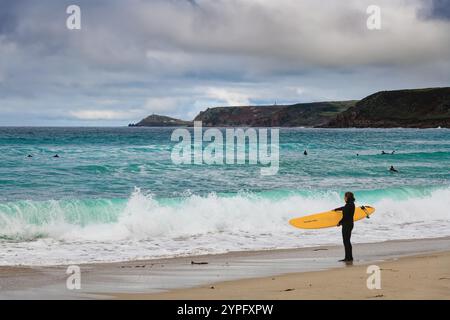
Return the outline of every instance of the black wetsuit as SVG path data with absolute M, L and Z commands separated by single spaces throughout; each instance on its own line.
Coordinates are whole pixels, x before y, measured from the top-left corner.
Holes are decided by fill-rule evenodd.
M 355 206 L 353 201 L 348 201 L 344 207 L 338 208 L 334 210 L 343 212 L 343 217 L 339 223 L 342 227 L 342 232 L 343 242 L 345 249 L 345 260 L 351 261 L 353 260 L 352 251 L 352 246 L 350 241 L 351 237 L 351 233 L 354 225 L 353 219 L 354 219 Z

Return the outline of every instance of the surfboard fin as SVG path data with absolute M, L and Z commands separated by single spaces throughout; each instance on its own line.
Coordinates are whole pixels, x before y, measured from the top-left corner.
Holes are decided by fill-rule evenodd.
M 370 219 L 370 217 L 365 207 L 366 206 L 364 206 L 359 207 L 363 210 L 366 215 L 366 218 L 369 219 Z

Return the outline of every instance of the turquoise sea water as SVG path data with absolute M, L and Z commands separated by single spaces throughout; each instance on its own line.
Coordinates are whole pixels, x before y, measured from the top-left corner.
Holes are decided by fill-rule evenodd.
M 175 143 L 169 140 L 173 129 L 167 128 L 0 128 L 0 264 L 43 264 L 119 260 L 229 251 L 309 246 L 340 241 L 338 229 L 304 231 L 292 228 L 286 223 L 289 218 L 341 206 L 342 193 L 349 190 L 355 192 L 359 204 L 372 204 L 378 209 L 373 219 L 358 223 L 354 238 L 355 242 L 380 241 L 392 239 L 445 236 L 450 235 L 450 214 L 447 209 L 450 205 L 450 129 L 280 129 L 280 162 L 278 174 L 271 176 L 261 176 L 259 165 L 175 165 L 171 160 L 171 151 Z M 392 164 L 400 173 L 387 171 Z M 396 154 L 381 155 L 382 150 Z M 307 148 L 309 155 L 302 155 Z

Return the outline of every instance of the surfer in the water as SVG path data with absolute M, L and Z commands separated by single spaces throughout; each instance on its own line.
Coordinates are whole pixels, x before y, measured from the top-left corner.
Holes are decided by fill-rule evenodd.
M 354 194 L 351 192 L 346 192 L 344 198 L 346 205 L 342 207 L 334 209 L 334 211 L 343 211 L 343 218 L 339 221 L 338 226 L 342 226 L 342 231 L 343 241 L 345 249 L 345 258 L 339 261 L 346 262 L 353 262 L 351 239 L 351 235 L 354 224 L 355 202 Z
M 391 172 L 398 172 L 398 170 L 393 167 L 395 166 L 391 166 L 389 170 Z

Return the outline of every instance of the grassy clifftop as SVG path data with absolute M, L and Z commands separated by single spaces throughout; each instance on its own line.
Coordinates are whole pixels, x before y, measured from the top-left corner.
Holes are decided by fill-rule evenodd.
M 325 127 L 379 127 L 383 128 L 396 127 L 412 127 L 417 128 L 450 127 L 450 87 L 436 88 L 406 90 L 386 91 L 377 92 L 361 100 L 353 107 L 337 115 Z
M 304 103 L 289 105 L 256 106 L 224 107 L 209 108 L 196 116 L 195 121 L 202 121 L 204 126 L 223 126 L 221 127 L 234 126 L 265 127 L 289 127 L 308 126 L 310 127 L 323 125 L 329 122 L 333 117 L 342 112 L 355 105 L 356 101 L 341 101 L 337 102 L 326 102 Z

